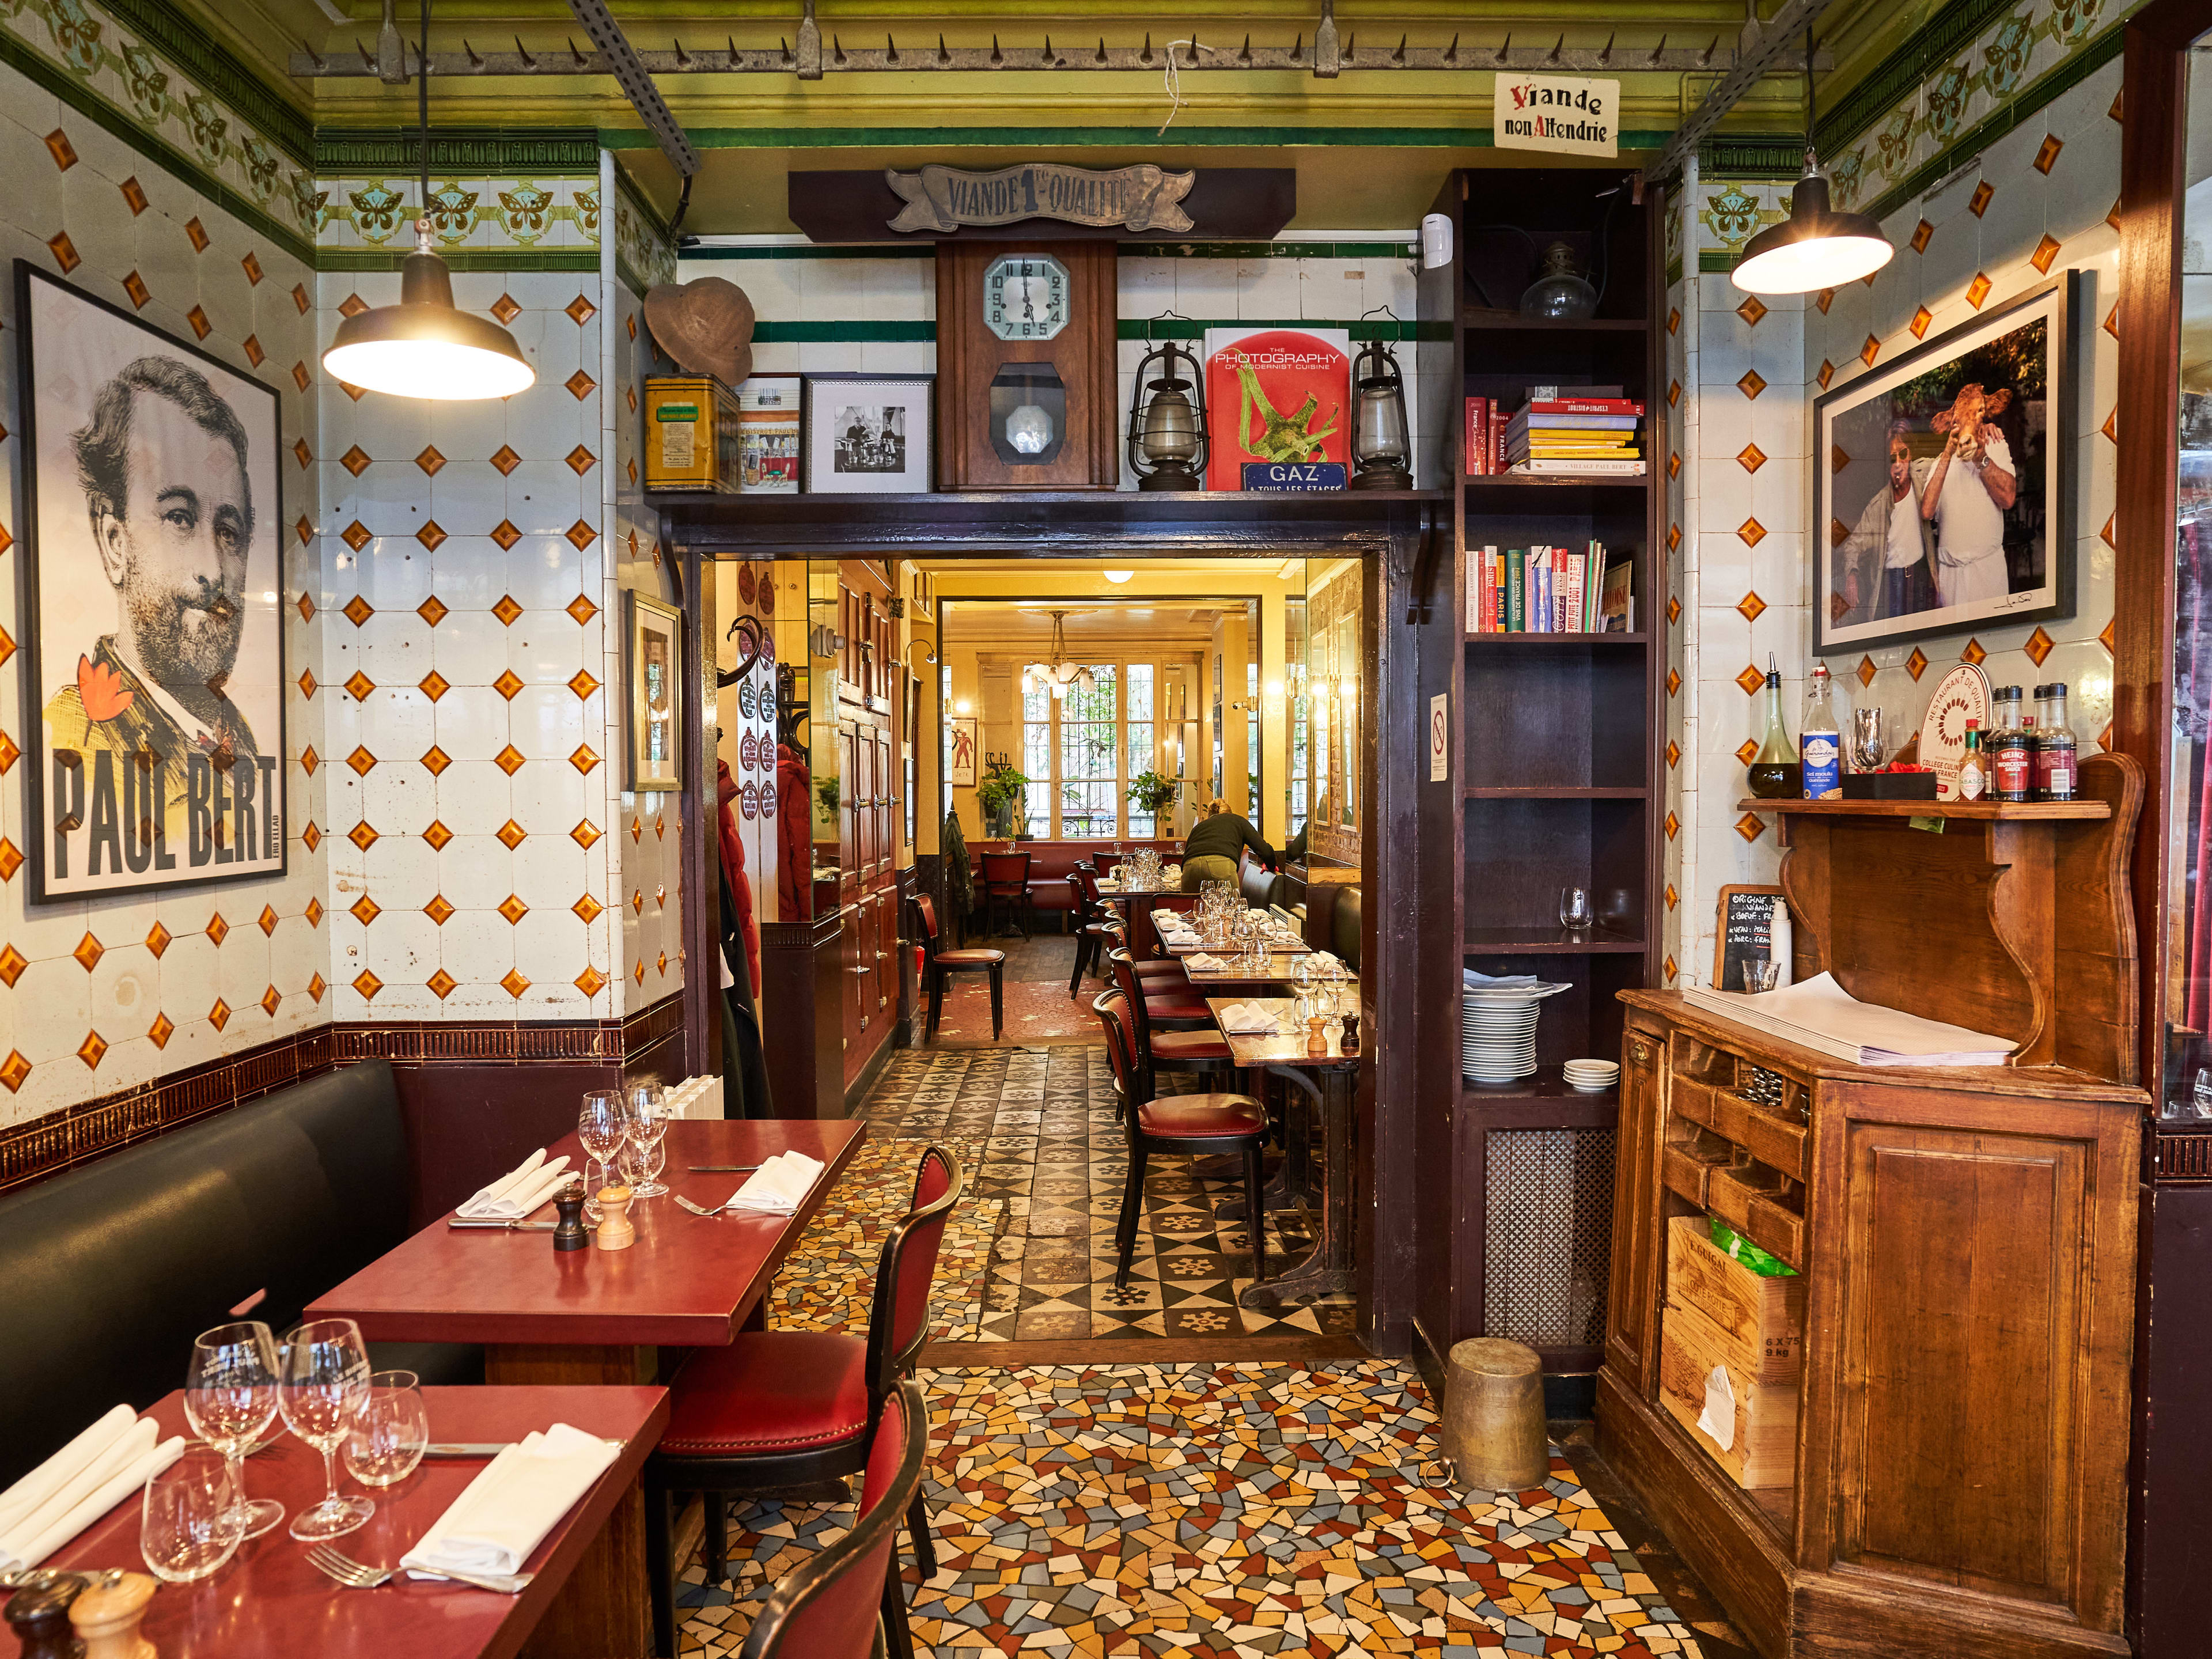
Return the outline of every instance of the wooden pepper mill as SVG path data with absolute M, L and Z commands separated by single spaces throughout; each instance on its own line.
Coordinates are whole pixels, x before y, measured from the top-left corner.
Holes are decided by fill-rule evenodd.
M 1316 1015 L 1307 1018 L 1306 1051 L 1310 1056 L 1327 1055 L 1328 1047 L 1323 1017 Z
M 592 1238 L 581 1222 L 585 1191 L 580 1181 L 570 1181 L 556 1193 L 555 1200 L 558 1219 L 552 1237 L 553 1249 L 558 1253 L 587 1249 Z
M 635 1229 L 626 1212 L 633 1199 L 633 1190 L 626 1184 L 603 1188 L 597 1196 L 603 1216 L 597 1231 L 597 1244 L 601 1250 L 616 1250 L 628 1248 L 635 1240 Z
M 49 1582 L 34 1583 L 13 1594 L 0 1613 L 15 1635 L 23 1659 L 79 1659 L 84 1651 L 70 1626 L 70 1610 L 74 1600 L 86 1589 L 83 1578 L 66 1574 L 54 1574 Z
M 1343 1032 L 1340 1046 L 1340 1053 L 1347 1056 L 1358 1054 L 1359 1050 L 1359 1014 L 1349 1012 L 1343 1016 Z
M 84 1659 L 155 1659 L 155 1647 L 140 1634 L 140 1625 L 158 1585 L 148 1575 L 125 1572 L 111 1583 L 103 1581 L 81 1594 L 70 1607 L 69 1620 L 83 1644 Z

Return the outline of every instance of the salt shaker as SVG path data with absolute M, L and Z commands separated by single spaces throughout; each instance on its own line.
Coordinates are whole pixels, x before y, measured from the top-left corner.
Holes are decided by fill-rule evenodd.
M 67 1574 L 55 1574 L 50 1582 L 20 1589 L 9 1598 L 1 1615 L 14 1632 L 20 1645 L 21 1659 L 77 1659 L 82 1650 L 70 1625 L 70 1606 L 85 1588 L 84 1579 Z
M 125 1572 L 115 1576 L 112 1583 L 104 1579 L 79 1595 L 69 1609 L 70 1620 L 83 1646 L 84 1659 L 155 1659 L 155 1647 L 140 1633 L 140 1626 L 157 1586 L 154 1578 L 143 1574 Z
M 584 1194 L 581 1182 L 573 1180 L 560 1189 L 554 1199 L 558 1218 L 552 1237 L 554 1249 L 558 1253 L 587 1249 L 592 1238 L 582 1224 Z
M 633 1196 L 632 1189 L 627 1185 L 604 1187 L 597 1195 L 602 1215 L 597 1231 L 597 1244 L 601 1250 L 616 1250 L 628 1248 L 635 1240 L 635 1228 L 626 1214 Z

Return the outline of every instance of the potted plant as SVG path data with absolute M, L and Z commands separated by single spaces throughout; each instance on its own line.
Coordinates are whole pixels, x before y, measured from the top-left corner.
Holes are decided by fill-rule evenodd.
M 1163 777 L 1155 771 L 1149 769 L 1133 778 L 1126 798 L 1145 813 L 1157 817 L 1166 810 L 1174 801 L 1177 787 L 1174 781 Z
M 1024 793 L 1030 780 L 1005 759 L 993 760 L 977 790 L 977 798 L 986 817 L 987 825 L 993 838 L 1016 839 L 1024 813 Z

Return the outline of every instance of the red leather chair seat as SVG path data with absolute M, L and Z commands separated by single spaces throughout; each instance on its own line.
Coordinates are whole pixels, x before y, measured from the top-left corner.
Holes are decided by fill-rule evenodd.
M 763 1456 L 819 1449 L 863 1434 L 868 1414 L 865 1341 L 839 1332 L 741 1332 L 729 1346 L 698 1349 L 680 1370 L 672 1383 L 670 1422 L 658 1449 L 663 1454 L 708 1457 Z
M 1185 980 L 1187 976 L 1180 961 L 1176 959 L 1153 959 L 1133 963 L 1137 977 L 1141 980 Z
M 1006 960 L 1006 952 L 1000 950 L 979 947 L 937 951 L 933 959 L 941 966 L 987 966 L 1001 963 Z
M 1151 1036 L 1151 1053 L 1155 1060 L 1170 1063 L 1180 1061 L 1229 1059 L 1231 1054 L 1226 1039 L 1216 1030 L 1178 1032 L 1155 1032 Z
M 1232 1094 L 1162 1096 L 1138 1108 L 1139 1127 L 1143 1133 L 1171 1139 L 1244 1136 L 1261 1133 L 1266 1126 L 1265 1109 L 1253 1097 Z
M 1211 1012 L 1204 1000 L 1163 994 L 1159 995 L 1148 995 L 1145 1000 L 1147 1018 L 1153 1021 L 1203 1020 L 1211 1018 Z

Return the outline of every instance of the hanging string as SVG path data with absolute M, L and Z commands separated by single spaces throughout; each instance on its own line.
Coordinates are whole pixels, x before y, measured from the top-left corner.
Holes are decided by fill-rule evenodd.
M 1179 77 L 1176 55 L 1177 47 L 1188 47 L 1194 52 L 1194 68 L 1197 67 L 1197 52 L 1213 53 L 1217 49 L 1199 43 L 1193 40 L 1182 40 L 1168 42 L 1164 71 L 1164 86 L 1170 104 L 1169 113 L 1156 132 L 1156 137 L 1164 135 L 1182 106 L 1179 88 Z

